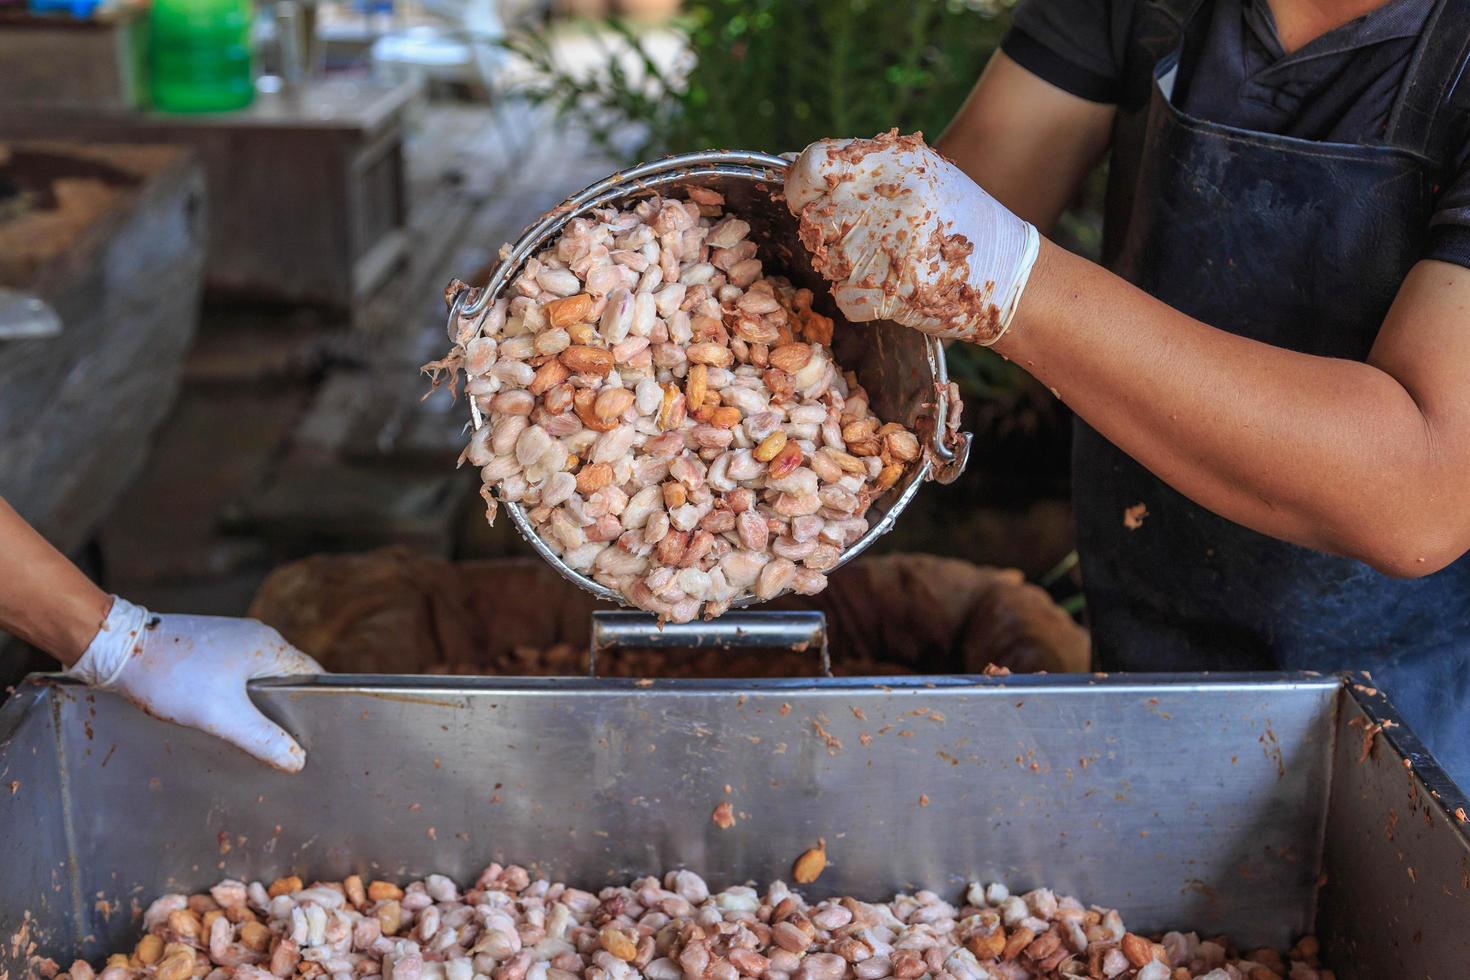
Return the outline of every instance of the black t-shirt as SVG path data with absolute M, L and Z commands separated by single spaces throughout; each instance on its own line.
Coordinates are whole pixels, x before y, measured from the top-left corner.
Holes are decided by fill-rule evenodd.
M 1364 144 L 1381 143 L 1408 65 L 1435 0 L 1395 0 L 1320 37 L 1290 55 L 1284 54 L 1267 0 L 1216 0 L 1196 16 L 1210 18 L 1206 34 L 1192 64 L 1181 64 L 1173 99 L 1184 112 L 1219 124 L 1309 140 Z M 1122 81 L 1122 61 L 1137 0 L 1021 0 L 1002 48 L 1014 61 L 1051 84 L 1092 102 L 1116 102 Z M 1441 190 L 1431 222 L 1431 236 L 1424 256 L 1470 267 L 1470 130 L 1468 126 L 1450 160 L 1453 176 Z

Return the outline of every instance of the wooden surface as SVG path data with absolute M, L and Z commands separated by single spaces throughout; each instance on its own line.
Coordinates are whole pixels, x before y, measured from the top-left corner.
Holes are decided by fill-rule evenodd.
M 66 16 L 30 16 L 18 11 L 0 15 L 0 104 L 39 106 L 70 106 L 127 110 L 145 102 L 147 11 L 141 5 L 111 9 L 94 18 L 79 20 Z
M 193 147 L 206 170 L 211 207 L 206 280 L 216 295 L 274 302 L 313 304 L 354 314 L 391 274 L 404 255 L 406 215 L 402 147 L 407 114 L 418 89 L 413 84 L 390 88 L 347 81 L 319 83 L 299 96 L 262 97 L 249 109 L 231 113 L 184 115 L 24 108 L 0 104 L 0 139 L 72 139 L 85 142 L 168 143 Z
M 72 552 L 87 540 L 144 463 L 151 434 L 172 404 L 182 359 L 197 323 L 202 260 L 204 176 L 188 152 L 174 148 L 0 144 L 0 160 L 41 162 L 61 177 L 47 181 L 42 171 L 12 174 L 31 204 L 0 206 L 0 284 L 34 291 L 56 309 L 64 324 L 61 337 L 0 342 L 0 494 L 62 550 Z
M 59 288 L 70 280 L 77 262 L 92 256 L 98 243 L 107 240 L 135 209 L 139 192 L 150 180 L 183 174 L 185 153 L 171 146 L 140 146 L 80 147 L 71 143 L 0 144 L 0 196 L 0 286 L 44 290 L 54 281 Z

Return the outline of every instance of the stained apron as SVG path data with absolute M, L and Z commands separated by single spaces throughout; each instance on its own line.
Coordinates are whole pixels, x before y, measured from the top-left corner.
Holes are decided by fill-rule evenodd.
M 1242 337 L 1309 354 L 1364 361 L 1406 272 L 1424 255 L 1437 186 L 1442 180 L 1456 117 L 1446 109 L 1470 39 L 1470 0 L 1442 0 L 1427 23 L 1380 146 L 1319 142 L 1233 128 L 1190 116 L 1170 100 L 1177 68 L 1209 21 L 1206 5 L 1187 0 L 1141 3 L 1125 63 L 1124 91 L 1114 132 L 1104 259 L 1110 269 L 1181 312 Z M 1080 421 L 1074 444 L 1074 487 L 1083 578 L 1096 648 L 1105 669 L 1137 671 L 1367 669 L 1454 778 L 1470 788 L 1470 556 L 1417 581 L 1388 578 L 1360 562 L 1299 547 L 1246 529 L 1187 500 Z M 1148 512 L 1140 523 L 1125 520 L 1125 512 L 1141 503 Z

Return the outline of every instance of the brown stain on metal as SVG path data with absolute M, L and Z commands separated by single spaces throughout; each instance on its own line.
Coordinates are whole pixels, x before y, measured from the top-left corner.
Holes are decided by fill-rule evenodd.
M 1285 770 L 1284 757 L 1278 740 L 1268 721 L 1266 730 L 1259 740 L 1268 759 L 1274 761 L 1278 774 L 1278 779 L 1284 778 L 1286 769 Z
M 829 732 L 824 726 L 825 716 L 819 716 L 819 718 L 811 720 L 814 732 L 825 743 L 828 754 L 834 757 L 843 750 L 843 743 L 839 738 Z
M 1218 905 L 1220 899 L 1216 890 L 1206 882 L 1198 879 L 1188 879 L 1181 889 L 1181 893 L 1193 892 L 1204 896 L 1212 906 Z
M 1375 736 L 1386 727 L 1381 723 L 1372 722 L 1365 716 L 1359 716 L 1350 720 L 1348 725 L 1363 729 L 1361 750 L 1357 761 L 1361 764 L 1366 762 L 1372 756 Z M 1409 760 L 1405 759 L 1405 766 L 1409 767 Z
M 723 830 L 733 827 L 737 822 L 731 804 L 727 801 L 721 801 L 714 809 L 711 816 L 712 822 L 719 828 Z
M 422 704 L 439 707 L 462 709 L 467 705 L 462 701 L 451 701 L 426 696 L 372 691 L 362 691 L 362 695 L 378 699 L 413 704 Z

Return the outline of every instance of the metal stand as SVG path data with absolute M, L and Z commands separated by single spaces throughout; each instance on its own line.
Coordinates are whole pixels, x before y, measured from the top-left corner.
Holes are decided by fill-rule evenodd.
M 825 614 L 819 611 L 728 612 L 715 621 L 658 625 L 657 618 L 648 613 L 620 611 L 598 611 L 593 613 L 588 659 L 588 676 L 597 677 L 597 658 L 600 652 L 628 648 L 688 651 L 703 649 L 772 649 L 817 650 L 821 677 L 831 677 Z

